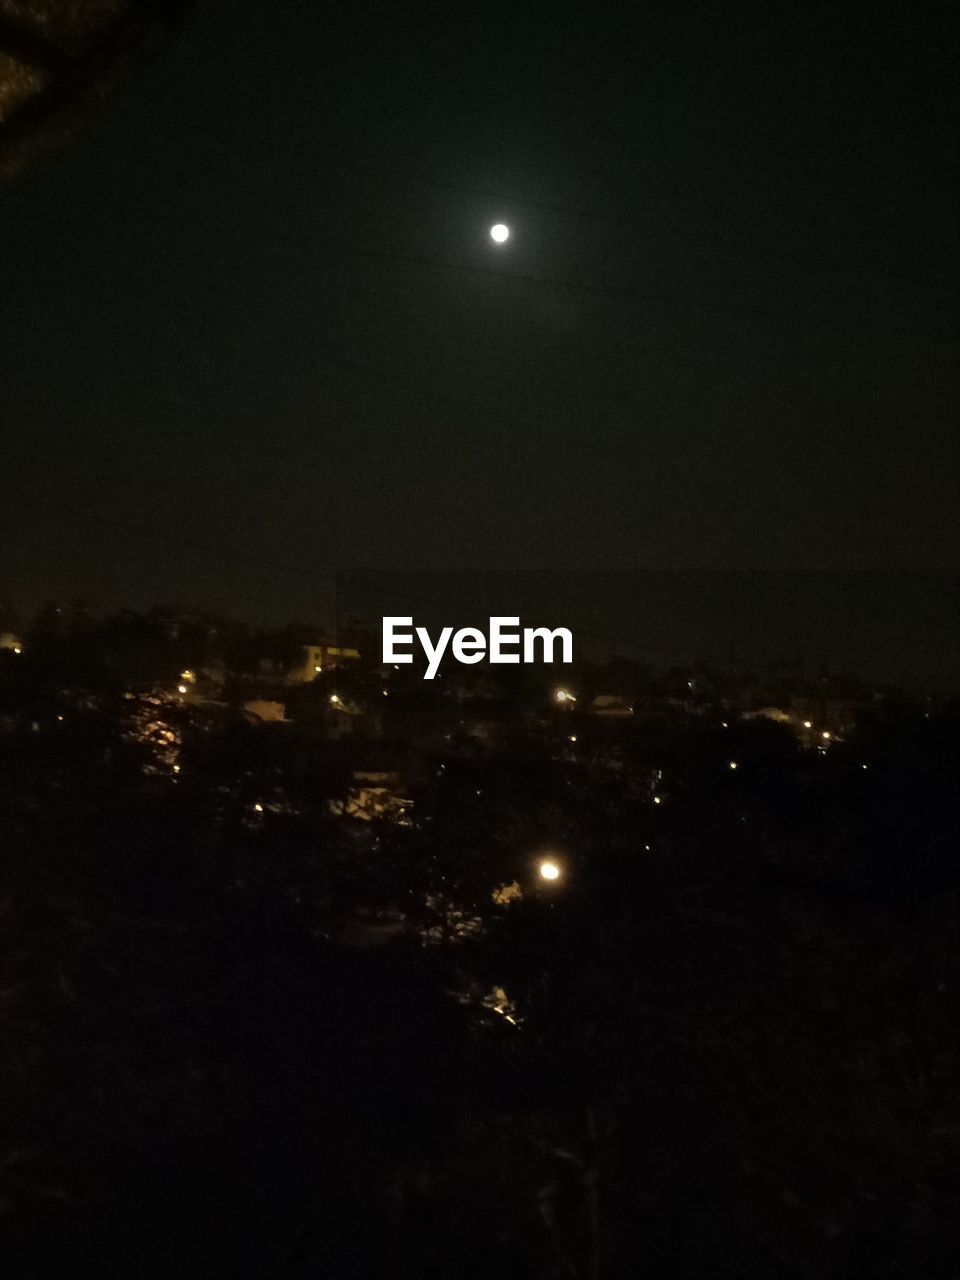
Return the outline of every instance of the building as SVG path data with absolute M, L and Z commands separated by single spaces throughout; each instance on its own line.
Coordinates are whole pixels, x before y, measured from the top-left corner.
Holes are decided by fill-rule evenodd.
M 289 683 L 306 683 L 311 681 L 324 671 L 341 666 L 346 663 L 358 661 L 361 655 L 358 649 L 344 645 L 335 645 L 324 643 L 314 643 L 301 646 L 301 656 L 299 661 L 287 671 L 286 678 Z

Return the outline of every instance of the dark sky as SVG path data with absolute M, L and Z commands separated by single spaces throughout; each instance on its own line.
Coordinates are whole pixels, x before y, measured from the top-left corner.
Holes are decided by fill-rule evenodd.
M 559 4 L 237 1 L 207 4 L 166 57 L 110 100 L 78 137 L 0 192 L 0 593 L 27 609 L 44 596 L 83 596 L 98 606 L 206 603 L 257 619 L 318 615 L 325 590 L 308 576 L 338 567 L 898 571 L 888 582 L 957 568 L 956 31 L 947 4 Z M 515 234 L 498 250 L 486 232 L 501 219 Z M 232 549 L 235 561 L 186 544 Z

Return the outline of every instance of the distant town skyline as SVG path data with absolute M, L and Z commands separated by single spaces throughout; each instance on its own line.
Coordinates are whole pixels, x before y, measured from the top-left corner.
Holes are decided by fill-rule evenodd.
M 247 608 L 249 594 L 232 598 L 226 585 L 215 595 L 151 597 L 148 579 L 139 594 L 127 599 L 83 599 L 92 612 L 103 616 L 126 608 L 144 612 L 159 608 L 223 615 L 255 629 L 275 630 L 296 624 L 330 636 L 366 629 L 371 644 L 378 644 L 382 616 L 415 613 L 418 622 L 432 625 L 483 625 L 491 615 L 518 615 L 525 626 L 568 626 L 573 630 L 576 657 L 594 661 L 621 656 L 659 668 L 704 663 L 718 667 L 821 666 L 920 691 L 960 692 L 960 575 L 949 573 L 682 571 L 594 572 L 392 572 L 366 569 L 304 585 L 301 613 L 286 615 L 273 611 L 273 597 L 265 592 L 256 608 Z M 32 600 L 7 599 L 25 626 L 45 602 L 38 595 Z M 68 590 L 58 598 L 63 605 L 83 598 Z

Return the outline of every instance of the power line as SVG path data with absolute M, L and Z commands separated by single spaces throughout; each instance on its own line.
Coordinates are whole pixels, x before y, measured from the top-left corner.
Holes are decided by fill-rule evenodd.
M 521 415 L 498 404 L 486 405 L 474 396 L 469 398 L 439 391 L 434 383 L 383 371 L 370 364 L 344 355 L 342 346 L 319 352 L 311 343 L 310 350 L 312 359 L 331 368 L 345 369 L 360 376 L 364 385 L 371 379 L 388 385 L 409 387 L 437 402 L 445 403 L 480 419 L 485 430 L 500 434 L 509 433 L 510 442 L 518 432 L 525 438 L 548 439 L 552 448 L 560 447 L 571 451 L 578 457 L 592 461 L 602 457 L 614 461 L 622 468 L 635 468 L 643 463 L 641 455 L 629 449 L 617 449 L 604 444 L 597 438 L 545 430 L 525 420 Z M 186 549 L 212 552 L 236 559 L 244 559 L 244 554 L 185 539 L 181 539 Z M 273 567 L 287 570 L 309 579 L 316 578 L 300 566 L 284 566 L 279 560 L 272 560 Z M 174 309 L 195 318 L 196 308 L 187 308 L 175 300 Z M 263 463 L 259 461 L 260 470 L 255 483 L 263 490 L 264 478 Z M 277 464 L 277 473 L 287 474 L 284 464 Z M 308 430 L 311 439 L 316 432 L 312 425 Z M 331 580 L 334 574 L 326 574 L 324 579 Z M 256 559 L 258 563 L 265 563 L 261 557 Z
M 631 207 L 607 210 L 570 204 L 554 199 L 510 194 L 503 191 L 424 173 L 412 173 L 381 165 L 362 164 L 341 155 L 313 151 L 310 160 L 359 175 L 371 175 L 397 188 L 424 187 L 460 193 L 478 199 L 496 201 L 502 204 L 538 209 L 570 218 L 602 222 L 641 231 L 650 237 L 659 236 L 776 258 L 822 272 L 870 277 L 931 285 L 940 283 L 942 278 L 908 271 L 899 271 L 873 265 L 865 266 L 839 260 L 832 255 L 804 252 L 763 241 L 721 234 L 690 231 L 674 224 L 654 220 L 639 210 Z M 243 165 L 243 175 L 248 176 L 251 169 L 249 161 Z M 762 186 L 751 186 L 751 190 L 777 190 Z M 267 166 L 270 181 L 276 181 L 272 168 Z
M 822 271 L 900 280 L 929 284 L 938 283 L 934 278 L 910 273 L 855 266 L 829 258 L 785 249 L 777 245 L 711 233 L 691 232 L 677 226 L 652 222 L 633 209 L 611 212 L 568 205 L 555 200 L 509 195 L 505 193 L 424 175 L 409 175 L 393 179 L 400 185 L 413 184 L 460 192 L 477 198 L 540 209 L 565 216 L 646 231 L 648 237 L 663 236 L 701 244 L 714 245 L 747 253 L 767 255 Z M 343 159 L 344 166 L 362 171 L 362 167 Z
M 955 342 L 957 336 L 867 323 L 854 324 L 811 312 L 785 310 L 760 305 L 729 303 L 713 299 L 693 298 L 664 292 L 623 288 L 613 285 L 545 276 L 434 258 L 425 255 L 406 253 L 351 244 L 323 242 L 310 243 L 310 252 L 325 257 L 350 256 L 374 261 L 391 262 L 521 283 L 538 285 L 612 298 L 631 303 L 648 303 L 696 311 L 735 315 L 766 328 L 771 320 L 822 327 L 853 336 L 888 336 L 928 342 L 949 343 Z M 302 258 L 304 250 L 293 243 L 292 236 L 264 228 L 224 224 L 205 223 L 194 219 L 179 219 L 193 229 L 220 236 L 237 236 L 271 243 L 292 250 Z
M 360 595 L 381 602 L 387 599 L 400 600 L 410 605 L 432 609 L 458 609 L 464 606 L 459 602 L 383 586 L 375 587 L 349 572 L 311 570 L 271 556 L 264 556 L 176 534 L 121 517 L 105 515 L 31 495 L 23 495 L 0 482 L 7 500 L 23 506 L 44 508 L 69 519 L 96 524 L 132 535 L 138 538 L 169 545 L 175 548 L 247 563 L 276 572 L 288 573 L 316 584 L 347 586 Z M 730 657 L 687 649 L 681 646 L 658 646 L 642 638 L 589 630 L 578 626 L 576 635 L 611 646 L 623 646 L 638 653 L 715 663 L 730 664 Z M 759 667 L 769 666 L 771 659 L 738 654 L 737 662 Z
M 333 571 L 319 572 L 269 556 L 258 555 L 169 532 L 121 517 L 104 515 L 39 497 L 35 494 L 26 496 L 1 483 L 7 501 L 26 507 L 40 507 L 67 518 L 94 523 L 147 540 L 154 540 L 180 549 L 253 564 L 276 571 L 287 573 L 315 582 L 330 582 L 335 575 Z

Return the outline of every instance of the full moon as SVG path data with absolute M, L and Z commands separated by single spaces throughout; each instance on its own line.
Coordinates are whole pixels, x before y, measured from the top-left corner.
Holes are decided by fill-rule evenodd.
M 509 238 L 510 232 L 509 228 L 503 224 L 496 224 L 490 230 L 490 235 L 494 242 L 500 244 L 505 242 Z

